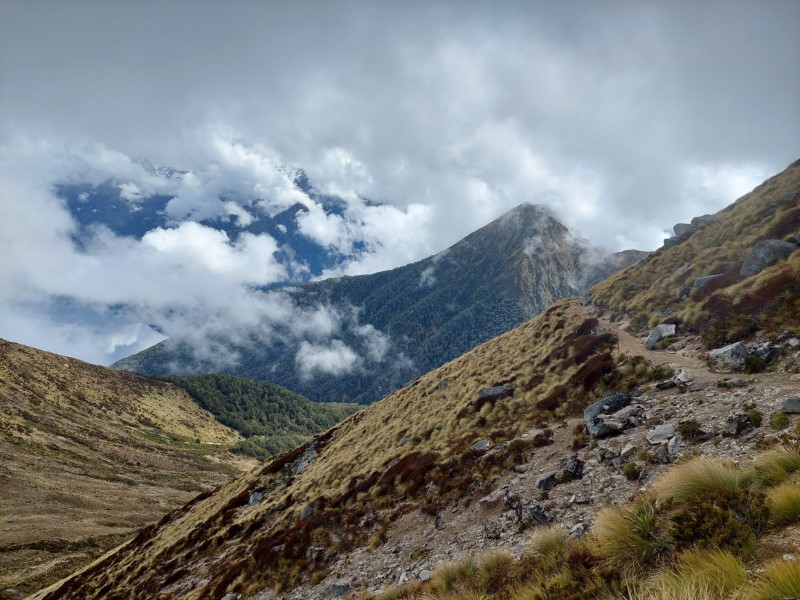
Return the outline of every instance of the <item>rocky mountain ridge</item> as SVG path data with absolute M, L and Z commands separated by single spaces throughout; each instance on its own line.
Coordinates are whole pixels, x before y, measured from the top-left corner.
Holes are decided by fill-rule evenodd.
M 606 275 L 641 259 L 647 254 L 636 250 L 607 255 L 569 231 L 547 208 L 524 203 L 439 254 L 404 267 L 370 275 L 331 279 L 299 286 L 285 293 L 300 309 L 345 315 L 340 328 L 322 343 L 314 330 L 297 337 L 271 330 L 268 336 L 254 331 L 249 340 L 217 338 L 213 341 L 241 357 L 236 365 L 225 365 L 224 370 L 246 377 L 278 383 L 318 401 L 346 400 L 367 403 L 377 400 L 399 386 L 532 317 L 560 298 L 576 295 Z M 112 367 L 150 374 L 220 370 L 208 357 L 198 358 L 193 344 L 176 337 L 116 363 Z M 309 373 L 304 363 L 304 347 L 320 354 L 330 351 L 360 359 L 349 371 L 328 372 L 319 370 Z

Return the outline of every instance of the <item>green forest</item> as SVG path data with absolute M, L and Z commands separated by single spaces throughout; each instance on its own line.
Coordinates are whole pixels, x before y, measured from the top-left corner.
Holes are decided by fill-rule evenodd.
M 329 403 L 319 404 L 276 384 L 251 380 L 222 373 L 194 376 L 167 376 L 160 378 L 183 388 L 202 407 L 214 415 L 217 420 L 242 434 L 246 439 L 233 447 L 232 451 L 256 457 L 260 459 L 286 451 L 306 441 L 315 434 L 326 430 L 354 412 L 360 407 L 350 404 Z

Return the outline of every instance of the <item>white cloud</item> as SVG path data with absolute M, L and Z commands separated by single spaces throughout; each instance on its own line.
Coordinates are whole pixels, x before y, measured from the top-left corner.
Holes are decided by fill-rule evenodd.
M 359 366 L 359 358 L 355 351 L 340 340 L 336 339 L 331 341 L 329 345 L 320 345 L 312 344 L 306 341 L 301 342 L 299 349 L 296 355 L 296 363 L 301 376 L 307 379 L 312 377 L 316 373 L 321 373 L 333 375 L 342 375 L 350 373 Z

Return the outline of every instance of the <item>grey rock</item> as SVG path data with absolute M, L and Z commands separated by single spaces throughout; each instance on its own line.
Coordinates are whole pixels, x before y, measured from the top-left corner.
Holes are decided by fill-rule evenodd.
M 421 581 L 426 582 L 430 580 L 432 576 L 433 572 L 427 569 L 424 569 L 418 572 L 418 579 Z
M 714 217 L 710 214 L 707 214 L 699 216 L 693 218 L 690 223 L 693 227 L 698 228 L 703 225 L 712 221 Z
M 683 223 L 678 223 L 673 226 L 673 230 L 676 236 L 680 237 L 686 234 L 689 234 L 693 232 L 695 228 L 691 224 Z
M 746 414 L 742 413 L 733 415 L 727 419 L 725 424 L 724 433 L 729 436 L 738 436 L 749 431 L 753 428 L 753 423 Z
M 796 337 L 792 337 L 788 339 L 784 342 L 792 348 L 796 348 L 800 347 L 800 340 Z
M 513 395 L 514 388 L 509 385 L 503 385 L 481 389 L 478 394 L 478 400 L 484 402 L 488 401 L 493 402 L 504 399 Z
M 655 451 L 655 455 L 656 459 L 663 464 L 669 463 L 671 459 L 668 449 L 666 445 L 659 445 Z
M 408 582 L 410 578 L 407 572 L 403 571 L 400 575 L 398 579 L 398 583 L 403 584 Z
M 446 380 L 442 380 L 438 383 L 437 388 L 440 391 L 446 390 L 448 383 Z
M 691 263 L 687 262 L 686 262 L 672 272 L 672 275 L 677 275 L 687 270 L 691 265 Z
M 678 300 L 682 301 L 687 299 L 690 295 L 693 288 L 688 285 L 684 285 L 679 289 L 678 296 Z
M 481 439 L 472 444 L 470 448 L 471 450 L 479 452 L 484 452 L 488 450 L 491 446 L 491 442 L 486 439 Z
M 693 283 L 693 287 L 698 288 L 702 288 L 704 287 L 714 280 L 722 276 L 724 274 L 720 273 L 721 274 L 715 274 L 699 277 L 695 279 Z
M 563 471 L 567 471 L 573 475 L 578 479 L 583 477 L 584 462 L 577 457 L 576 453 L 559 461 L 559 468 Z
M 536 480 L 535 485 L 537 489 L 545 490 L 549 490 L 554 488 L 557 484 L 557 475 L 555 472 L 551 472 L 540 475 Z
M 748 354 L 755 356 L 766 362 L 770 361 L 778 350 L 779 349 L 769 341 L 761 341 L 748 346 Z
M 638 447 L 631 443 L 628 443 L 622 450 L 619 456 L 625 460 L 629 460 L 633 457 L 637 455 L 638 451 Z
M 580 522 L 571 528 L 569 534 L 569 539 L 576 539 L 581 537 L 586 534 L 587 529 L 584 523 Z
M 747 352 L 747 346 L 739 341 L 721 348 L 715 349 L 710 352 L 710 361 L 712 366 L 720 370 L 733 371 L 740 371 L 744 369 Z
M 800 396 L 792 396 L 784 399 L 781 406 L 781 412 L 789 414 L 800 414 Z
M 706 382 L 697 382 L 692 384 L 688 387 L 688 391 L 695 392 L 702 391 L 710 387 L 710 384 Z
M 674 336 L 676 332 L 676 324 L 660 324 L 654 328 L 645 343 L 645 347 L 649 350 L 653 350 L 659 341 L 664 338 Z
M 797 249 L 797 245 L 781 240 L 769 239 L 758 241 L 745 258 L 740 271 L 741 276 L 751 276 L 760 272 L 768 266 L 780 260 L 788 257 L 791 253 Z
M 529 513 L 532 520 L 533 521 L 540 524 L 546 524 L 549 522 L 549 518 L 543 507 L 537 504 L 529 507 Z
M 239 594 L 231 592 L 232 593 L 227 593 L 223 596 L 222 596 L 220 600 L 238 600 L 241 598 L 241 594 Z
M 656 389 L 664 390 L 676 387 L 678 385 L 676 381 L 672 380 L 665 380 L 655 384 Z
M 261 491 L 252 491 L 249 497 L 248 505 L 253 506 L 257 505 L 264 495 Z
M 585 409 L 584 414 L 584 420 L 589 433 L 592 437 L 599 438 L 607 436 L 618 431 L 611 427 L 605 425 L 601 416 L 611 414 L 621 409 L 630 403 L 630 398 L 625 394 L 617 393 L 606 397 L 592 404 Z
M 681 368 L 674 378 L 676 382 L 685 384 L 692 381 L 692 377 L 686 369 Z
M 663 424 L 657 426 L 645 435 L 647 440 L 651 445 L 658 445 L 666 442 L 675 435 L 675 426 L 671 424 Z
M 673 436 L 669 441 L 667 445 L 667 450 L 670 455 L 675 455 L 677 451 L 679 444 L 679 440 L 678 436 Z
M 315 448 L 314 441 L 308 444 L 302 457 L 295 462 L 292 468 L 292 472 L 295 474 L 301 474 L 308 466 L 312 462 L 316 459 L 318 455 Z
M 309 504 L 309 505 L 304 506 L 301 512 L 300 518 L 303 519 L 307 518 L 313 515 L 315 511 L 314 507 Z
M 611 462 L 613 468 L 617 469 L 621 469 L 624 465 L 625 464 L 625 460 L 618 456 L 618 457 L 613 458 Z

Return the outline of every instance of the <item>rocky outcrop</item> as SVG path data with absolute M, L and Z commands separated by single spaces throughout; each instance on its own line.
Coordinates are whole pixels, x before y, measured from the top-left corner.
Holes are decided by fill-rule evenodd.
M 797 249 L 797 245 L 781 240 L 770 239 L 759 241 L 746 256 L 740 271 L 741 276 L 752 276 L 778 261 L 786 258 Z
M 690 223 L 678 223 L 673 226 L 674 236 L 665 240 L 664 239 L 663 247 L 667 248 L 673 246 L 686 239 L 698 229 L 713 219 L 712 215 L 707 214 L 693 218 Z
M 590 435 L 595 438 L 602 438 L 619 432 L 623 429 L 616 423 L 606 423 L 603 415 L 612 415 L 630 404 L 630 398 L 625 394 L 617 393 L 606 397 L 592 404 L 584 410 L 584 421 Z
M 676 332 L 676 324 L 660 324 L 654 328 L 645 343 L 645 347 L 649 350 L 653 350 L 661 339 L 674 336 Z
M 746 345 L 740 342 L 737 342 L 721 348 L 715 349 L 710 352 L 710 362 L 712 367 L 718 370 L 725 371 L 741 371 L 745 368 L 745 363 L 748 352 Z

